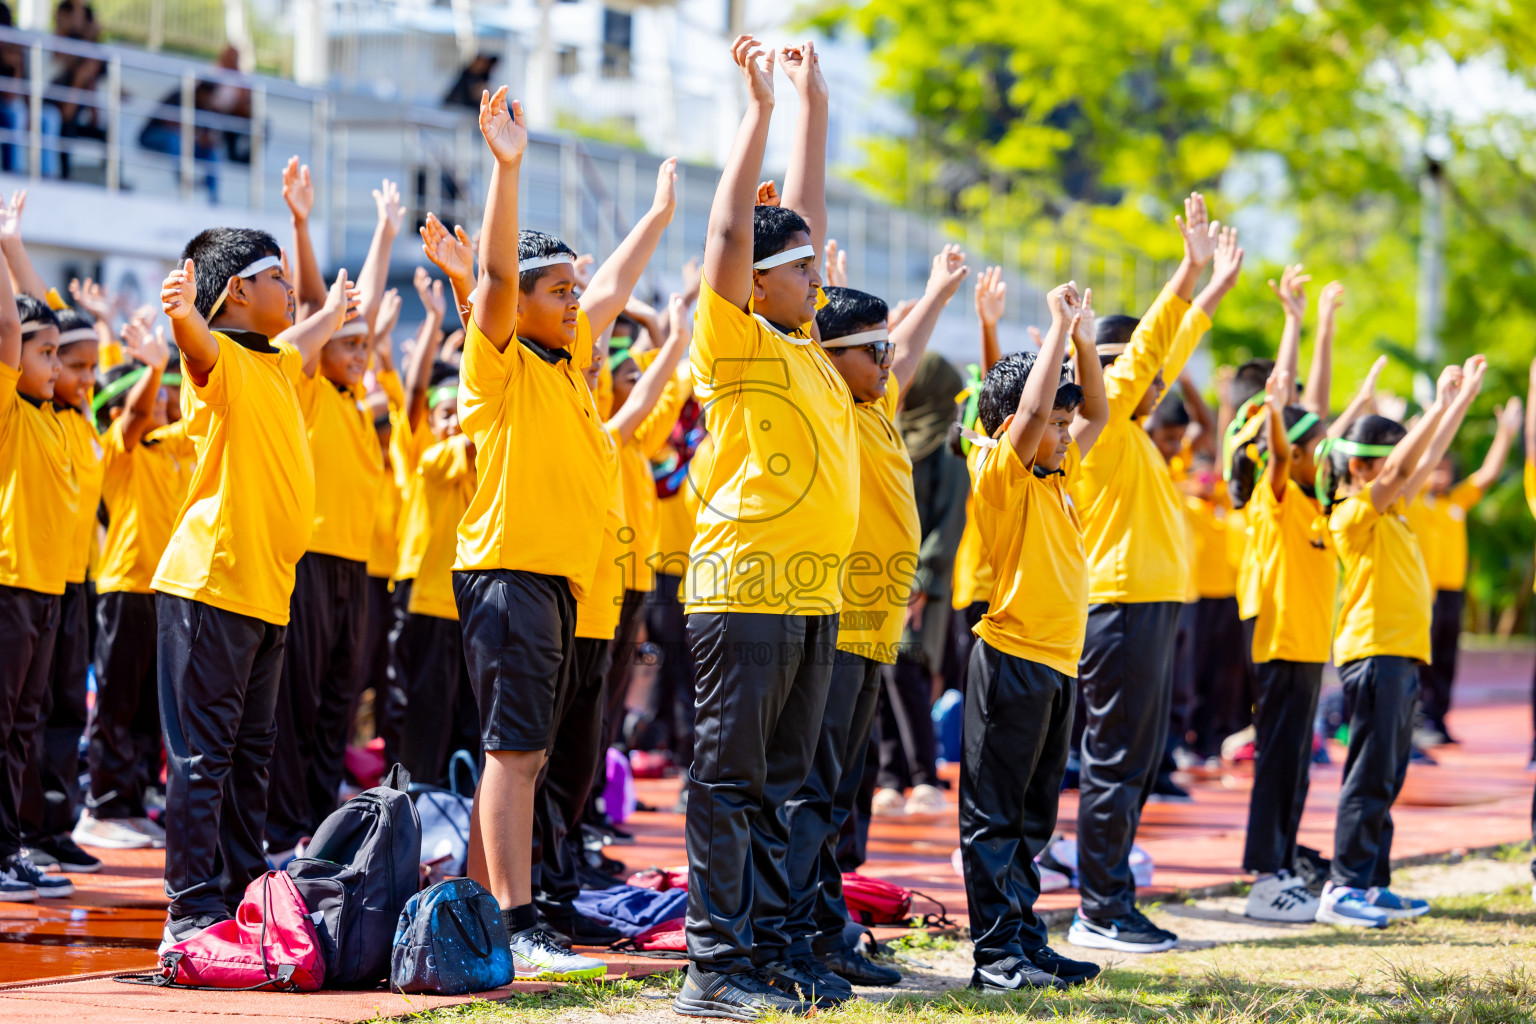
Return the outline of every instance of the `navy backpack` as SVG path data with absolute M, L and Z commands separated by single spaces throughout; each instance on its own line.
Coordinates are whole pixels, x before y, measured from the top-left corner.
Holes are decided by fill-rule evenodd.
M 403 993 L 428 993 L 458 995 L 501 988 L 513 980 L 514 968 L 505 924 L 498 903 L 488 891 L 471 879 L 454 877 L 409 898 L 398 919 L 392 952 L 391 987 Z

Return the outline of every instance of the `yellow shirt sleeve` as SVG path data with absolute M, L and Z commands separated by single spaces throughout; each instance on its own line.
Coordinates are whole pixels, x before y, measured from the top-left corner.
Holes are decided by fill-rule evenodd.
M 1110 419 L 1115 420 L 1129 417 L 1168 357 L 1186 313 L 1192 307 L 1170 287 L 1165 287 L 1139 322 L 1125 351 L 1103 372 Z
M 20 369 L 0 362 L 0 448 L 13 443 L 15 438 L 15 426 L 18 409 L 18 385 L 20 377 Z M 1530 494 L 1531 466 L 1527 462 L 1527 493 Z
M 1468 511 L 1478 503 L 1485 492 L 1475 483 L 1471 479 L 1467 479 L 1454 486 L 1447 496 L 1447 500 L 1449 504 L 1460 508 L 1464 511 Z
M 1185 311 L 1180 320 L 1162 367 L 1165 380 L 1170 383 L 1178 378 L 1201 339 L 1211 328 L 1211 320 L 1201 307 L 1191 304 Z
M 754 367 L 755 363 L 768 361 L 755 359 L 760 347 L 760 332 L 752 317 L 717 294 L 706 280 L 701 282 L 699 303 L 695 315 L 695 332 L 690 351 L 690 360 L 696 387 L 701 396 L 708 396 L 715 388 L 741 380 L 751 368 L 759 372 L 768 371 L 769 367 Z M 779 377 L 783 379 L 785 370 L 779 369 Z M 788 380 L 781 380 L 780 386 L 785 386 Z
M 467 321 L 459 374 L 459 418 L 462 431 L 473 437 L 492 423 L 504 404 L 506 392 L 522 367 L 522 346 L 515 336 L 510 339 L 505 350 L 498 351 L 489 338 L 484 334 L 471 314 Z
M 238 398 L 243 377 L 243 363 L 232 350 L 239 347 L 237 342 L 216 331 L 212 333 L 219 346 L 219 354 L 204 383 L 200 385 L 191 373 L 184 373 L 184 386 L 197 396 L 205 405 L 216 408 L 226 406 Z

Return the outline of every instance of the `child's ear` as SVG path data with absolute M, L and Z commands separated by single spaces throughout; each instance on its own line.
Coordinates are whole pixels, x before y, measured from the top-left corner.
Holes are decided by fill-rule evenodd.
M 757 271 L 753 271 L 753 295 L 754 303 L 762 301 L 766 299 L 766 292 L 761 283 L 761 275 Z
M 1005 418 L 996 432 L 994 432 L 993 437 L 999 437 L 1007 431 L 1012 421 L 1015 417 L 1015 414 L 1010 413 Z
M 109 422 L 115 422 L 123 413 L 124 407 L 120 406 L 114 406 L 108 410 Z
M 1348 461 L 1348 467 L 1351 479 L 1356 480 L 1363 478 L 1365 469 L 1368 467 L 1369 460 L 1356 456 L 1351 456 Z
M 230 278 L 228 285 L 226 304 L 237 304 L 244 305 L 249 303 L 244 294 L 245 280 L 236 276 Z

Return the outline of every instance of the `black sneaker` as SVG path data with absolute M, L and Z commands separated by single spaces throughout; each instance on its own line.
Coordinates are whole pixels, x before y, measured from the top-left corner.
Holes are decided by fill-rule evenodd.
M 1079 909 L 1068 932 L 1067 942 L 1085 948 L 1106 949 L 1132 953 L 1156 953 L 1172 948 L 1179 941 L 1176 934 L 1156 926 L 1134 906 L 1123 916 L 1104 920 L 1088 917 Z
M 36 900 L 39 894 L 35 886 L 8 864 L 0 863 L 0 902 L 31 902 Z
M 568 939 L 567 945 L 598 946 L 608 946 L 624 937 L 623 933 L 602 921 L 578 913 L 546 915 L 545 920 L 550 928 Z
M 809 981 L 811 987 L 803 994 L 820 1002 L 822 996 L 838 1004 L 852 998 L 854 994 L 851 984 L 818 959 L 810 956 L 799 956 L 791 959 L 786 965 L 795 972 L 797 980 L 803 978 Z M 806 983 L 801 980 L 800 984 L 803 990 Z M 786 964 L 780 963 L 776 967 L 783 968 Z
M 899 970 L 873 962 L 860 952 L 843 950 L 818 956 L 820 962 L 843 980 L 854 986 L 885 987 L 898 984 L 903 976 Z
M 100 870 L 102 862 L 76 844 L 68 834 L 40 839 L 28 845 L 33 863 L 43 868 L 47 861 L 47 868 L 72 873 L 93 873 Z M 44 858 L 37 857 L 40 852 Z
M 1036 967 L 1053 975 L 1069 986 L 1083 984 L 1099 975 L 1101 968 L 1098 964 L 1065 958 L 1047 946 L 1028 953 L 1028 958 Z
M 674 1012 L 686 1016 L 720 1018 L 753 1022 L 764 1013 L 773 1012 L 804 1014 L 811 1008 L 803 1001 L 785 994 L 756 972 L 727 974 L 708 972 L 690 964 L 681 989 L 673 1002 Z
M 168 918 L 163 930 L 159 951 L 162 955 L 170 947 L 195 935 L 206 928 L 230 918 L 226 911 L 190 917 Z
M 769 984 L 787 997 L 795 1000 L 805 1008 L 831 1009 L 847 997 L 840 998 L 822 986 L 817 976 L 806 972 L 785 961 L 774 961 L 758 967 L 758 974 Z M 851 990 L 843 982 L 843 986 L 851 995 Z
M 5 865 L 8 876 L 32 886 L 40 898 L 65 898 L 74 895 L 74 886 L 69 879 L 61 876 L 48 874 L 34 864 L 25 853 L 19 853 L 7 859 Z
M 1195 802 L 1190 793 L 1174 781 L 1171 775 L 1165 773 L 1157 775 L 1149 798 L 1149 802 L 1186 804 Z
M 971 989 L 989 992 L 1009 992 L 1034 989 L 1062 989 L 1067 986 L 1065 982 L 1023 957 L 1009 957 L 984 965 L 979 965 L 974 969 L 970 985 Z

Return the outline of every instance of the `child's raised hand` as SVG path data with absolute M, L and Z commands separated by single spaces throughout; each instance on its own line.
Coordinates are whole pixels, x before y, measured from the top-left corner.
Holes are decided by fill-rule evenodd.
M 1220 227 L 1219 222 L 1209 221 L 1206 203 L 1203 195 L 1193 191 L 1184 201 L 1184 215 L 1182 219 L 1176 215 L 1175 219 L 1184 240 L 1185 257 L 1195 266 L 1203 267 L 1210 262 L 1216 252 Z
M 1212 285 L 1229 289 L 1234 285 L 1241 269 L 1245 251 L 1238 244 L 1238 236 L 1236 228 L 1226 227 L 1219 229 L 1214 255 L 1214 262 L 1211 280 Z M 1216 230 L 1217 226 L 1214 222 L 1211 229 Z
M 1318 304 L 1319 318 L 1331 317 L 1345 301 L 1345 288 L 1340 281 L 1330 281 L 1323 289 L 1319 296 Z
M 796 89 L 799 95 L 822 98 L 828 96 L 828 88 L 820 69 L 819 58 L 813 42 L 807 41 L 797 46 L 783 47 L 779 52 L 779 64 Z
M 1280 367 L 1276 367 L 1266 380 L 1265 391 L 1267 404 L 1276 409 L 1282 409 L 1285 403 L 1286 396 L 1290 395 L 1291 381 L 1291 375 L 1288 369 Z
M 507 86 L 502 86 L 493 94 L 483 90 L 479 114 L 479 126 L 486 141 L 496 160 L 502 164 L 511 164 L 519 161 L 526 147 L 528 136 L 526 122 L 520 102 L 515 100 L 507 102 Z
M 103 287 L 90 278 L 86 278 L 83 282 L 78 279 L 70 279 L 69 291 L 77 306 L 89 313 L 98 321 L 109 322 L 111 318 L 111 304 Z
M 466 279 L 473 277 L 473 264 L 474 252 L 469 240 L 462 227 L 456 226 L 451 234 L 434 213 L 428 213 L 420 232 L 423 242 L 423 253 L 450 278 Z
M 1461 390 L 1466 401 L 1470 402 L 1475 395 L 1480 391 L 1487 367 L 1486 357 L 1480 354 L 1476 354 L 1467 359 L 1462 368 L 1462 377 Z
M 781 199 L 773 179 L 759 183 L 757 194 L 756 205 L 763 206 L 772 206 L 776 207 L 780 205 Z
M 1376 359 L 1369 370 L 1361 386 L 1361 393 L 1368 397 L 1374 397 L 1377 389 L 1379 377 L 1388 364 L 1388 357 L 1384 355 Z
M 1519 396 L 1512 396 L 1505 404 L 1496 408 L 1496 426 L 1511 434 L 1519 432 L 1523 424 L 1523 404 Z
M 685 295 L 695 295 L 699 290 L 702 279 L 702 259 L 693 256 L 683 267 L 682 274 Z
M 837 287 L 846 287 L 848 282 L 847 265 L 847 252 L 839 248 L 837 241 L 829 238 L 824 249 L 823 272 L 824 283 L 828 286 Z
M 676 206 L 676 183 L 678 179 L 677 168 L 678 161 L 676 157 L 670 157 L 662 162 L 658 169 L 656 190 L 653 200 L 653 210 L 671 215 Z
M 386 177 L 380 188 L 371 191 L 376 204 L 379 222 L 388 226 L 392 232 L 397 234 L 403 221 L 405 213 L 398 185 Z
M 143 323 L 131 322 L 123 331 L 124 353 L 139 362 L 163 372 L 169 361 L 170 347 L 166 340 L 163 326 L 158 326 L 151 333 Z
M 307 221 L 314 205 L 315 197 L 309 165 L 301 165 L 297 156 L 292 156 L 284 168 L 282 174 L 282 195 L 289 208 L 294 219 L 298 221 Z
M 388 345 L 390 337 L 398 321 L 402 308 L 402 302 L 398 289 L 391 288 L 385 291 L 381 298 L 376 322 L 375 333 L 378 340 L 382 343 Z
M 969 273 L 969 268 L 965 263 L 966 255 L 957 244 L 946 244 L 933 259 L 927 289 L 929 293 L 940 296 L 947 302 L 956 292 Z
M 691 340 L 692 332 L 692 323 L 688 313 L 688 302 L 681 293 L 674 293 L 669 296 L 668 306 L 669 328 L 668 344 L 676 343 L 686 348 Z
M 23 188 L 12 193 L 9 202 L 0 203 L 0 241 L 20 238 L 20 224 L 25 205 L 27 193 Z
M 1287 317 L 1299 321 L 1304 319 L 1306 308 L 1305 286 L 1311 279 L 1310 275 L 1306 274 L 1301 264 L 1284 266 L 1279 284 L 1273 279 L 1268 279 L 1268 285 L 1280 301 Z
M 1074 341 L 1079 344 L 1094 344 L 1096 339 L 1096 312 L 1092 306 L 1092 292 L 1090 288 L 1084 290 L 1080 304 L 1076 307 L 1073 334 Z
M 572 265 L 573 271 L 577 286 L 584 290 L 589 286 L 596 264 L 596 257 L 590 253 L 584 253 L 577 256 Z
M 1236 369 L 1229 364 L 1223 364 L 1215 368 L 1214 377 L 1214 384 L 1218 400 L 1230 404 L 1230 391 L 1231 385 L 1235 378 Z
M 1053 323 L 1064 323 L 1069 321 L 1075 313 L 1075 282 L 1066 282 L 1051 289 L 1046 296 L 1046 304 L 1052 318 Z
M 1007 288 L 1006 282 L 1002 278 L 1002 268 L 998 266 L 990 266 L 980 274 L 975 285 L 975 305 L 978 317 L 986 326 L 993 327 L 1001 320 L 1005 313 Z
M 1465 374 L 1462 366 L 1454 365 L 1448 365 L 1442 369 L 1437 381 L 1436 392 L 1436 399 L 1448 405 L 1456 396 L 1462 387 Z
M 751 101 L 761 106 L 772 106 L 774 101 L 773 84 L 772 80 L 776 53 L 770 48 L 764 48 L 752 35 L 741 35 L 732 43 L 731 50 L 732 59 L 738 66 L 747 85 Z
M 902 323 L 917 305 L 917 300 L 911 299 L 902 299 L 888 310 L 887 325 L 888 330 L 893 330 Z
M 162 310 L 173 320 L 186 319 L 195 312 L 196 289 L 194 264 L 192 260 L 186 259 L 181 268 L 171 271 L 163 283 L 161 295 Z
M 358 290 L 349 279 L 346 270 L 342 268 L 328 291 L 327 301 L 324 308 L 336 317 L 333 329 L 338 329 L 343 324 L 357 317 L 361 296 Z

